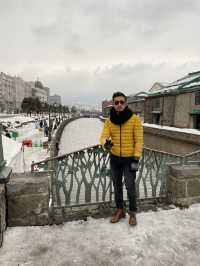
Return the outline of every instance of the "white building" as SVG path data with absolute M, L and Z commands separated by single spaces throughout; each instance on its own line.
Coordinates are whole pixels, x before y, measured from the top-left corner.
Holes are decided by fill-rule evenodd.
M 48 103 L 48 96 L 49 92 L 46 87 L 44 87 L 42 83 L 40 81 L 36 81 L 35 84 L 35 86 L 33 90 L 33 95 L 34 97 L 38 97 L 41 102 L 44 103 Z
M 55 95 L 50 96 L 49 99 L 50 99 L 49 104 L 52 105 L 57 105 L 57 106 L 61 105 L 61 96 L 55 94 Z
M 28 82 L 23 80 L 21 77 L 14 77 L 6 74 L 2 72 L 0 72 L 0 112 L 10 112 L 8 113 L 19 111 L 21 110 L 21 105 L 24 98 L 33 97 L 38 97 L 41 102 L 45 103 L 49 103 L 49 98 L 50 90 L 48 87 L 44 87 L 40 81 L 33 82 L 33 81 Z
M 13 77 L 2 72 L 0 74 L 0 110 L 1 112 L 5 111 L 6 112 L 13 112 L 16 108 L 16 100 L 15 102 L 16 95 L 16 91 Z
M 14 77 L 14 83 L 16 91 L 16 100 L 15 98 L 16 104 L 16 110 L 21 110 L 21 104 L 24 98 L 27 97 L 32 97 L 32 87 L 30 83 L 29 82 L 25 82 L 22 78 L 18 77 Z

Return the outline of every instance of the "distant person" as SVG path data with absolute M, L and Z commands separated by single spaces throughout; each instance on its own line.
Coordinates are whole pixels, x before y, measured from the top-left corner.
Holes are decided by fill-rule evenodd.
M 47 125 L 47 122 L 44 118 L 43 123 L 44 129 Z
M 43 123 L 42 119 L 39 123 L 41 129 L 42 127 L 43 129 Z
M 44 129 L 44 133 L 45 137 L 48 137 L 49 131 L 49 129 L 47 125 L 46 125 Z
M 39 124 L 37 120 L 35 123 L 35 128 L 38 129 L 39 129 L 40 125 L 39 127 Z
M 7 129 L 5 132 L 5 136 L 9 138 L 11 138 L 11 135 L 9 131 Z
M 110 151 L 110 164 L 112 181 L 113 181 L 115 200 L 117 211 L 111 219 L 110 223 L 117 223 L 121 218 L 125 218 L 126 213 L 124 207 L 123 197 L 123 193 L 122 176 L 124 176 L 125 185 L 129 202 L 129 225 L 136 225 L 137 223 L 136 215 L 137 211 L 137 206 L 136 199 L 137 201 L 135 180 L 136 178 L 136 171 L 138 170 L 139 160 L 142 154 L 143 146 L 143 127 L 139 117 L 133 114 L 131 110 L 127 105 L 127 97 L 121 92 L 117 92 L 113 94 L 112 98 L 114 105 L 111 109 L 110 113 L 110 117 L 106 119 L 102 133 L 100 138 L 100 142 L 106 150 Z

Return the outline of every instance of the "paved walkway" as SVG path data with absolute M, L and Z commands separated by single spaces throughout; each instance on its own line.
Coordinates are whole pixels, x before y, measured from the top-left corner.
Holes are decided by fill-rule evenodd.
M 95 266 L 177 266 L 200 266 L 200 205 L 198 204 L 184 210 L 175 209 L 166 211 L 150 212 L 138 214 L 138 223 L 137 227 L 130 227 L 128 224 L 128 217 L 117 224 L 110 224 L 108 219 L 99 219 L 97 220 L 90 218 L 85 222 L 81 221 L 71 222 L 58 226 L 28 227 L 22 227 L 10 228 L 6 231 L 3 248 L 0 249 L 0 265 L 5 266 Z

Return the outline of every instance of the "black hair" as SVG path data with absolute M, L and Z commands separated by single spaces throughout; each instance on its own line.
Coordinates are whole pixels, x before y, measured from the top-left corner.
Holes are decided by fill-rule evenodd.
M 125 102 L 127 99 L 127 98 L 125 94 L 119 91 L 114 93 L 113 92 L 112 98 L 113 102 L 115 97 L 120 97 L 121 96 L 125 98 Z

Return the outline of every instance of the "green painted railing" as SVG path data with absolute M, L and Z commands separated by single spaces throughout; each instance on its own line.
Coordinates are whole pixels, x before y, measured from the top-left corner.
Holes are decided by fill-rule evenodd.
M 32 164 L 32 171 L 50 171 L 51 175 L 52 201 L 52 206 L 78 206 L 86 204 L 91 204 L 111 202 L 113 201 L 113 191 L 109 167 L 109 153 L 103 149 L 101 145 L 97 145 L 63 155 Z M 176 163 L 185 163 L 193 157 L 194 159 L 200 155 L 200 152 L 189 154 L 185 156 L 179 156 L 177 155 L 144 148 L 143 155 L 140 161 L 139 171 L 137 173 L 136 183 L 138 199 L 161 199 L 166 197 L 166 184 L 167 164 Z

